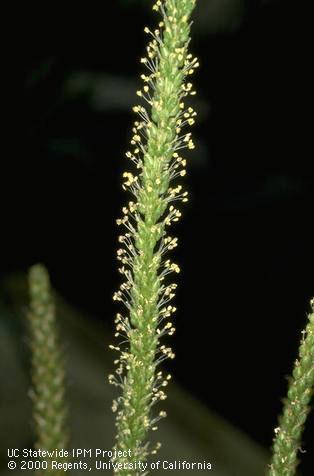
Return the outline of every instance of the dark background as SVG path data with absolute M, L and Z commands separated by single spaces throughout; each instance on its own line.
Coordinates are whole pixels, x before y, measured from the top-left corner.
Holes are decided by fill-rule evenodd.
M 175 230 L 181 241 L 175 257 L 182 269 L 177 300 L 177 334 L 173 341 L 177 357 L 170 367 L 178 381 L 204 402 L 267 447 L 271 445 L 272 434 L 286 389 L 286 378 L 296 354 L 300 332 L 305 323 L 309 300 L 314 294 L 313 269 L 314 261 L 312 224 L 314 213 L 312 161 L 313 153 L 311 132 L 312 112 L 310 101 L 313 84 L 311 65 L 313 36 L 308 2 L 284 0 L 199 0 L 194 20 L 192 50 L 200 59 L 201 66 L 194 79 L 198 94 L 193 104 L 199 113 L 199 121 L 193 132 L 197 148 L 190 156 L 186 184 L 192 198 L 184 210 L 182 223 Z M 128 147 L 132 119 L 131 106 L 135 103 L 141 69 L 137 59 L 143 55 L 146 39 L 142 28 L 157 21 L 148 1 L 66 1 L 29 1 L 17 10 L 16 154 L 11 164 L 13 194 L 8 195 L 4 219 L 1 273 L 22 270 L 40 260 L 48 266 L 54 285 L 71 303 L 111 326 L 115 310 L 111 297 L 119 282 L 114 258 L 118 231 L 114 221 L 127 198 L 121 191 L 121 173 L 127 165 L 123 156 Z M 312 416 L 305 435 L 305 449 L 310 450 L 314 438 Z M 304 474 L 311 474 L 310 454 L 302 454 Z

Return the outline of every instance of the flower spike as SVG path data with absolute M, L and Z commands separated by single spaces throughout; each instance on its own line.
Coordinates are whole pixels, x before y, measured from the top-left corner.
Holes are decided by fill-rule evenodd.
M 177 152 L 183 148 L 194 149 L 191 132 L 184 129 L 194 124 L 196 114 L 192 107 L 184 105 L 187 96 L 195 94 L 189 77 L 198 66 L 198 60 L 188 52 L 190 37 L 191 16 L 197 0 L 158 0 L 153 7 L 162 17 L 157 29 L 152 30 L 148 28 L 144 30 L 150 37 L 145 56 L 140 61 L 148 70 L 140 76 L 144 85 L 136 92 L 141 102 L 132 109 L 136 115 L 130 149 L 125 155 L 132 163 L 132 169 L 123 173 L 123 189 L 132 193 L 132 200 L 122 210 L 122 216 L 116 223 L 126 231 L 119 236 L 120 249 L 116 252 L 121 265 L 119 270 L 125 279 L 113 298 L 124 305 L 125 315 L 118 314 L 116 320 L 116 335 L 119 340 L 119 346 L 112 346 L 119 356 L 115 373 L 109 377 L 110 382 L 122 388 L 122 393 L 113 404 L 113 409 L 116 413 L 117 437 L 116 450 L 131 450 L 132 457 L 127 460 L 121 458 L 120 462 L 144 461 L 150 453 L 156 453 L 156 448 L 150 450 L 147 441 L 148 430 L 157 430 L 156 422 L 167 415 L 162 409 L 156 418 L 151 412 L 154 404 L 166 398 L 164 390 L 170 377 L 164 377 L 158 366 L 166 359 L 174 359 L 174 353 L 170 347 L 160 343 L 162 337 L 175 333 L 175 327 L 168 320 L 177 309 L 169 303 L 175 295 L 176 284 L 167 282 L 169 275 L 179 273 L 179 266 L 163 256 L 177 246 L 177 239 L 168 235 L 168 227 L 182 218 L 177 203 L 188 201 L 187 194 L 178 182 L 186 173 L 186 161 Z M 138 474 L 124 468 L 116 473 L 121 476 Z

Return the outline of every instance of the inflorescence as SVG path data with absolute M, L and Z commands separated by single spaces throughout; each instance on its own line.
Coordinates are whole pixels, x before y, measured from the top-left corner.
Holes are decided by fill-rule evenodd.
M 51 452 L 67 448 L 68 434 L 66 428 L 65 379 L 65 372 L 62 351 L 60 347 L 58 327 L 56 321 L 56 313 L 48 272 L 43 265 L 37 264 L 30 268 L 28 277 L 30 300 L 30 306 L 28 314 L 30 333 L 30 340 L 32 355 L 32 387 L 30 393 L 33 404 L 33 416 L 36 434 L 35 450 L 46 450 Z M 65 472 L 58 468 L 52 468 L 50 456 L 47 469 L 37 469 L 36 474 L 40 476 L 47 473 L 52 476 L 60 476 Z M 64 461 L 63 456 L 56 455 L 54 459 L 60 464 Z
M 308 317 L 308 322 L 306 327 L 302 332 L 302 336 L 299 351 L 299 355 L 295 363 L 289 385 L 287 397 L 284 402 L 283 412 L 279 420 L 279 425 L 275 430 L 275 436 L 273 444 L 272 458 L 268 474 L 268 476 L 295 476 L 298 463 L 298 454 L 301 449 L 301 441 L 305 423 L 310 410 L 310 403 L 313 395 L 314 385 L 314 298 L 311 301 L 311 312 Z
M 185 127 L 194 125 L 196 114 L 192 107 L 185 105 L 185 97 L 195 94 L 190 78 L 200 63 L 188 51 L 190 28 L 190 18 L 196 0 L 158 0 L 152 8 L 162 14 L 158 29 L 152 31 L 148 27 L 144 30 L 151 38 L 141 62 L 147 69 L 146 74 L 140 75 L 144 86 L 136 93 L 142 102 L 132 108 L 137 117 L 134 124 L 130 150 L 125 155 L 133 164 L 132 171 L 123 172 L 123 189 L 131 193 L 132 199 L 122 210 L 122 216 L 116 223 L 125 229 L 119 238 L 121 246 L 116 253 L 120 264 L 119 271 L 125 279 L 112 299 L 122 303 L 126 311 L 116 316 L 116 336 L 121 341 L 111 348 L 118 352 L 115 373 L 109 376 L 109 382 L 122 388 L 122 394 L 113 403 L 113 411 L 117 413 L 117 449 L 131 449 L 134 459 L 145 459 L 149 452 L 155 453 L 156 449 L 149 450 L 146 441 L 147 430 L 157 430 L 157 421 L 167 415 L 163 410 L 154 418 L 151 409 L 157 402 L 166 398 L 164 390 L 170 379 L 170 375 L 165 376 L 158 367 L 164 360 L 175 356 L 172 348 L 160 343 L 161 337 L 174 335 L 175 329 L 171 318 L 176 309 L 171 303 L 175 295 L 176 283 L 169 282 L 169 276 L 180 272 L 179 266 L 166 257 L 167 253 L 177 247 L 177 238 L 168 235 L 168 227 L 182 218 L 177 202 L 188 202 L 188 194 L 177 181 L 186 175 L 186 160 L 179 155 L 184 148 L 195 149 L 191 134 Z

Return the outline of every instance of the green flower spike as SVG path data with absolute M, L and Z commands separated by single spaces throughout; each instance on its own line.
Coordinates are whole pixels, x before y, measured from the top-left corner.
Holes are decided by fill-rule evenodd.
M 40 265 L 34 265 L 29 272 L 30 311 L 28 316 L 30 327 L 32 359 L 32 383 L 31 396 L 33 403 L 33 415 L 37 437 L 36 449 L 51 450 L 66 448 L 67 443 L 67 435 L 65 431 L 64 379 L 63 359 L 59 347 L 55 318 L 55 310 L 50 288 L 49 276 L 44 266 Z M 51 468 L 51 462 L 46 458 L 42 459 L 48 461 L 48 469 L 43 471 L 38 471 L 38 474 L 49 474 L 55 476 L 63 474 L 60 470 Z M 59 460 L 55 456 L 53 460 Z
M 269 476 L 294 476 L 296 473 L 296 468 L 298 463 L 297 456 L 301 446 L 301 441 L 304 425 L 309 412 L 309 405 L 313 393 L 314 381 L 314 298 L 311 302 L 312 311 L 308 317 L 309 321 L 306 328 L 302 333 L 303 334 L 299 350 L 299 356 L 295 363 L 291 381 L 290 381 L 287 398 L 284 403 L 283 413 L 280 419 L 280 426 L 275 429 L 275 436 L 273 446 L 273 454 L 269 472 Z
M 152 408 L 157 402 L 166 398 L 164 390 L 171 376 L 166 376 L 157 368 L 167 358 L 175 358 L 171 348 L 160 343 L 162 336 L 174 334 L 175 329 L 170 319 L 176 308 L 169 303 L 174 296 L 177 285 L 168 281 L 168 275 L 180 272 L 179 266 L 165 257 L 166 253 L 177 246 L 177 239 L 167 235 L 167 227 L 180 219 L 181 213 L 175 204 L 189 200 L 178 180 L 186 174 L 186 160 L 179 155 L 182 148 L 194 149 L 191 132 L 184 132 L 185 126 L 193 125 L 196 114 L 192 108 L 185 106 L 185 96 L 196 94 L 189 80 L 199 62 L 188 51 L 190 36 L 191 16 L 196 0 L 158 0 L 152 8 L 162 14 L 162 20 L 153 32 L 146 27 L 144 31 L 151 36 L 145 57 L 140 62 L 147 67 L 147 73 L 141 75 L 144 85 L 137 93 L 143 102 L 133 108 L 138 117 L 134 124 L 133 135 L 131 142 L 132 150 L 126 153 L 127 158 L 134 163 L 133 170 L 123 173 L 123 189 L 130 191 L 134 198 L 122 210 L 124 216 L 116 222 L 125 228 L 125 233 L 118 238 L 122 248 L 118 250 L 118 260 L 122 263 L 119 271 L 125 280 L 114 296 L 114 300 L 119 301 L 126 307 L 125 315 L 118 314 L 116 318 L 116 334 L 124 343 L 111 347 L 119 353 L 115 374 L 109 376 L 109 381 L 122 389 L 122 393 L 113 404 L 113 409 L 117 414 L 117 434 L 116 449 L 122 451 L 130 450 L 132 457 L 119 458 L 120 464 L 146 460 L 149 453 L 155 453 L 156 449 L 150 449 L 147 439 L 149 430 L 157 430 L 157 420 L 166 416 L 163 410 L 156 416 L 152 416 Z M 117 469 L 115 475 L 138 475 L 137 470 Z

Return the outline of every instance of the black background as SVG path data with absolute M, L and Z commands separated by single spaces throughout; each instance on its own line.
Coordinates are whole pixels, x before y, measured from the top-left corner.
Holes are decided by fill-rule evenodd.
M 298 1 L 227 0 L 215 9 L 216 2 L 200 0 L 193 28 L 192 50 L 200 59 L 201 67 L 193 80 L 198 92 L 194 104 L 199 113 L 199 121 L 193 132 L 197 148 L 189 157 L 187 185 L 191 198 L 176 229 L 181 243 L 175 256 L 182 269 L 177 300 L 177 333 L 173 341 L 177 357 L 171 368 L 177 379 L 197 397 L 267 447 L 271 445 L 272 434 L 286 389 L 286 379 L 297 351 L 298 341 L 314 291 L 313 272 L 313 232 L 312 115 L 311 98 L 313 79 L 311 70 L 312 36 L 308 2 Z M 17 64 L 16 153 L 12 165 L 12 194 L 8 196 L 4 214 L 2 272 L 25 269 L 34 262 L 42 261 L 48 266 L 55 287 L 76 306 L 111 325 L 116 308 L 110 299 L 119 282 L 114 256 L 118 231 L 114 221 L 127 198 L 121 191 L 120 176 L 127 164 L 123 157 L 128 145 L 132 120 L 131 105 L 137 102 L 135 94 L 141 69 L 137 60 L 143 53 L 146 39 L 142 28 L 157 21 L 146 1 L 49 1 L 31 1 L 17 11 Z M 310 451 L 314 438 L 312 416 L 305 437 L 305 448 Z M 302 456 L 304 474 L 310 474 L 310 453 Z

